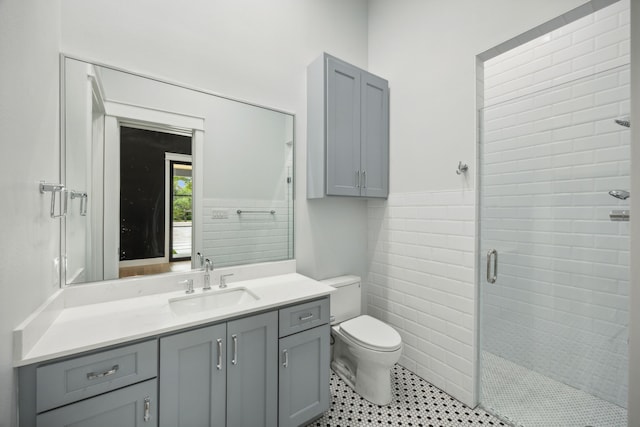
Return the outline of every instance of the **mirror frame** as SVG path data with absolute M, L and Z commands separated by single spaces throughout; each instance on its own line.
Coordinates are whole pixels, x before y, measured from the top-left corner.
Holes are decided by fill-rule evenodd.
M 292 120 L 292 172 L 293 182 L 291 188 L 292 216 L 290 225 L 291 247 L 291 257 L 276 262 L 295 259 L 295 216 L 296 172 L 296 114 L 285 109 L 273 107 L 189 85 L 184 83 L 153 75 L 104 63 L 94 59 L 61 52 L 59 56 L 59 121 L 59 145 L 60 149 L 59 176 L 60 183 L 64 185 L 66 180 L 66 98 L 65 75 L 65 63 L 67 59 L 79 61 L 120 72 L 200 93 L 291 116 Z M 60 222 L 60 249 L 58 271 L 58 276 L 60 288 L 102 283 L 108 281 L 133 280 L 142 276 L 136 276 L 67 284 L 67 244 L 66 239 L 67 219 L 64 215 Z M 193 211 L 199 206 L 196 195 L 202 200 L 202 185 L 196 184 L 203 181 L 204 153 L 204 131 L 199 131 L 199 138 L 194 131 L 192 146 L 194 183 L 193 188 L 194 197 L 193 202 Z M 196 230 L 203 228 L 201 214 L 197 220 L 193 219 L 192 252 L 196 251 L 202 247 L 202 236 Z M 159 276 L 181 274 L 183 272 L 168 272 L 155 274 L 147 276 Z M 191 258 L 191 269 L 200 268 L 195 266 L 195 257 Z

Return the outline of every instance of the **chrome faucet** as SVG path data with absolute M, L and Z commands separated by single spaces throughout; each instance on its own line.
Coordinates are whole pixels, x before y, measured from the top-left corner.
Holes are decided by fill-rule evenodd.
M 211 289 L 210 280 L 210 273 L 213 269 L 213 263 L 209 260 L 211 259 L 206 259 L 204 262 L 204 271 L 205 269 L 204 278 L 204 282 L 203 291 L 206 291 Z
M 219 287 L 222 288 L 227 288 L 226 277 L 231 276 L 233 276 L 233 273 L 228 274 L 220 275 L 220 283 Z
M 197 252 L 196 256 L 197 260 L 197 264 L 198 264 L 197 268 L 203 268 L 204 266 L 204 259 L 203 255 L 199 252 Z

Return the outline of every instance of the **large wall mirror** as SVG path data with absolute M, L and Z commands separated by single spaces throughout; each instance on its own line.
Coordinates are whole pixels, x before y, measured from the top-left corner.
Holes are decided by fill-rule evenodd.
M 198 253 L 212 260 L 216 267 L 293 259 L 293 176 L 294 118 L 291 114 L 238 101 L 111 67 L 62 56 L 62 177 L 66 188 L 67 210 L 63 228 L 63 282 L 67 285 L 189 269 L 199 267 Z

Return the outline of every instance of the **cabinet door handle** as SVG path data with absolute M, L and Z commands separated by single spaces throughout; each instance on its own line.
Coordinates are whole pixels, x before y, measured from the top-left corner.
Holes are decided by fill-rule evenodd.
M 233 347 L 233 355 L 231 363 L 234 365 L 237 365 L 238 363 L 237 357 L 238 355 L 238 344 L 237 335 L 233 334 L 235 335 L 232 335 Z
M 492 249 L 487 252 L 487 281 L 492 284 L 496 282 L 498 273 L 498 252 L 494 249 Z M 493 268 L 493 275 L 490 274 L 491 268 L 491 260 L 492 256 L 494 257 Z
M 355 172 L 356 178 L 356 184 L 355 184 L 357 188 L 360 188 L 360 172 L 359 170 Z
M 363 183 L 362 188 L 366 188 L 366 171 L 363 171 L 362 174 L 363 179 Z
M 100 373 L 97 373 L 93 372 L 87 373 L 87 378 L 88 380 L 92 380 L 101 378 L 109 376 L 115 374 L 119 369 L 119 365 L 115 365 L 110 369 Z
M 216 366 L 217 370 L 222 370 L 222 357 L 223 346 L 222 339 L 217 339 L 218 357 L 217 364 Z
M 149 422 L 151 418 L 150 409 L 151 411 L 150 404 L 150 398 L 148 395 L 144 400 L 144 414 L 143 418 L 144 422 Z
M 284 349 L 286 350 L 283 350 L 284 361 L 282 365 L 285 368 L 287 368 L 289 363 L 288 350 Z
M 314 317 L 313 313 L 307 313 L 307 314 L 299 316 L 299 321 L 306 321 L 312 319 Z

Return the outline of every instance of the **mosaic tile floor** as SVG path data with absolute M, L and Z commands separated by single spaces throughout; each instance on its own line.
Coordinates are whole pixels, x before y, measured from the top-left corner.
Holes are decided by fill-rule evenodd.
M 383 425 L 388 426 L 435 427 L 474 426 L 508 426 L 504 423 L 480 409 L 473 410 L 399 365 L 395 365 L 392 371 L 392 383 L 394 399 L 390 405 L 384 407 L 372 404 L 362 398 L 349 388 L 335 373 L 331 373 L 330 387 L 331 391 L 331 408 L 320 418 L 307 427 L 350 427 Z
M 593 396 L 585 392 L 561 383 L 483 350 L 481 360 L 481 399 L 483 407 L 518 426 L 533 427 L 627 427 L 627 410 Z

